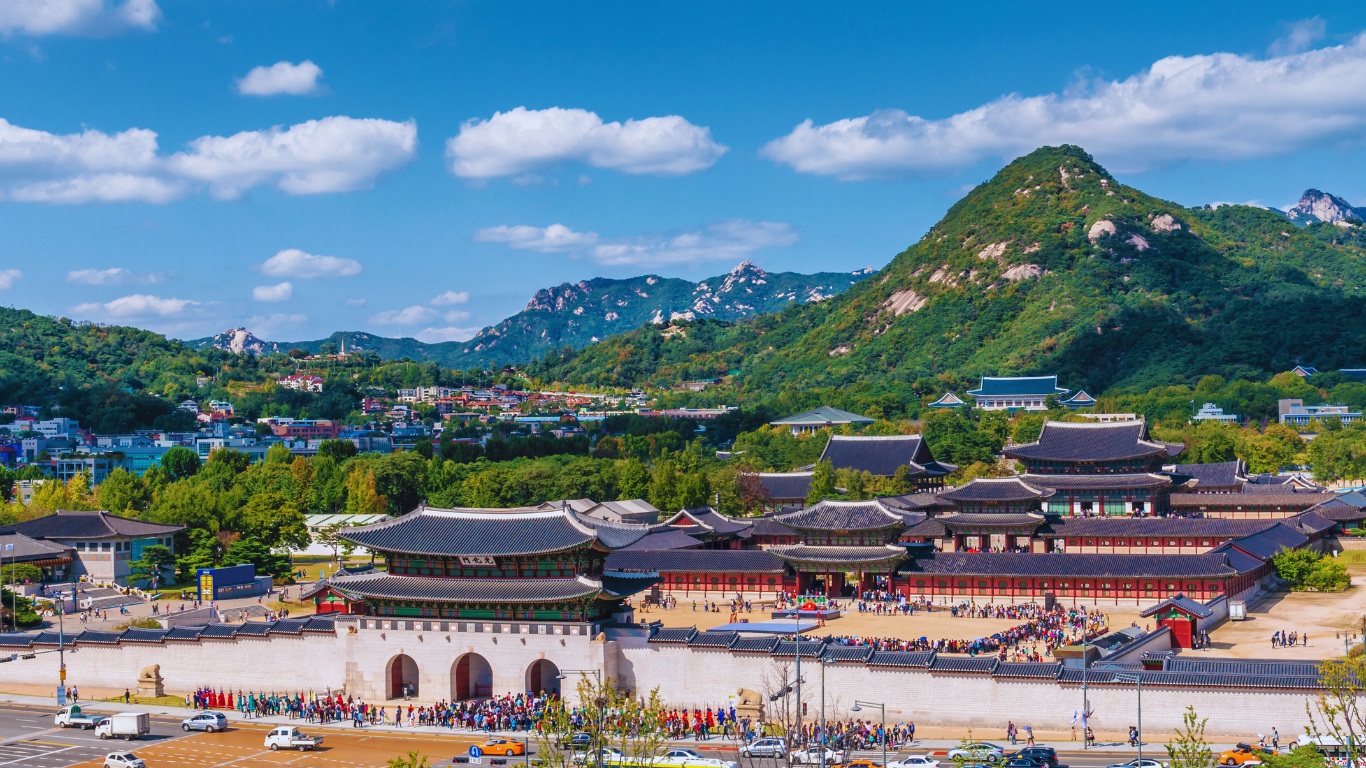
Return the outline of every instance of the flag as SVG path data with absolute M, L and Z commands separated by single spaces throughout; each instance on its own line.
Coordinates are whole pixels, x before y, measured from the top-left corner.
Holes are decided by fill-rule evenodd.
M 1070 721 L 1072 725 L 1076 725 L 1078 721 L 1079 717 L 1079 712 L 1074 709 L 1071 717 L 1071 721 Z
M 5 552 L 6 551 L 10 551 L 14 549 L 14 544 L 12 543 L 7 543 L 4 547 Z

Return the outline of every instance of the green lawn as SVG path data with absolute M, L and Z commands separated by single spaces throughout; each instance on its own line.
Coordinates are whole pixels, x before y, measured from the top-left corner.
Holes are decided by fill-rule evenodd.
M 1336 559 L 1344 565 L 1349 566 L 1362 566 L 1366 565 L 1366 550 L 1345 550 L 1338 555 Z

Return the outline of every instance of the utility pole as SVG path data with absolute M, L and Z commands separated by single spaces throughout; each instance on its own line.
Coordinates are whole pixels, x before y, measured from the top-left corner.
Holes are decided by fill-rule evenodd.
M 1083 727 L 1083 749 L 1089 749 L 1089 742 L 1086 737 L 1086 732 L 1089 722 L 1088 681 L 1087 677 L 1088 667 L 1088 637 L 1087 624 L 1089 620 L 1089 615 L 1083 619 L 1082 655 L 1081 659 L 1082 667 L 1082 682 L 1083 704 L 1081 714 L 1081 719 Z

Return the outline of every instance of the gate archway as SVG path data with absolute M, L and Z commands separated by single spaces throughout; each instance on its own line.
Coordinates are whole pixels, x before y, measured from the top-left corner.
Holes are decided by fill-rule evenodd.
M 418 692 L 418 668 L 415 660 L 405 654 L 399 654 L 391 659 L 388 663 L 386 673 L 388 699 L 397 699 L 416 696 Z
M 538 659 L 529 666 L 526 672 L 526 693 L 535 694 L 542 692 L 558 696 L 561 691 L 561 681 L 557 678 L 561 674 L 557 665 L 547 659 Z
M 453 665 L 451 671 L 451 700 L 456 701 L 488 698 L 492 697 L 492 670 L 490 664 L 482 655 L 472 652 L 468 652 L 459 657 Z

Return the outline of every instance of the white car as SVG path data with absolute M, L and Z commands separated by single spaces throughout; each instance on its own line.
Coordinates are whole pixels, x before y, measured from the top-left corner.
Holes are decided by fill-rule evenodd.
M 1004 756 L 1004 747 L 985 742 L 979 742 L 948 750 L 947 757 L 951 760 L 963 760 L 973 762 L 987 762 L 992 763 L 1000 761 Z
M 702 755 L 697 750 L 685 748 L 672 748 L 651 761 L 651 765 L 655 768 L 738 768 L 738 764 L 734 761 L 706 757 Z
M 841 752 L 818 746 L 812 746 L 793 753 L 791 759 L 794 764 L 819 766 L 823 764 L 827 766 L 836 766 L 843 763 L 843 753 Z
M 1137 759 L 1122 763 L 1114 764 L 1107 768 L 1168 768 L 1168 764 L 1160 761 L 1145 758 L 1141 762 Z
M 103 764 L 103 768 L 146 768 L 145 762 L 134 754 L 130 752 L 111 752 L 106 755 Z
M 894 761 L 890 762 L 888 768 L 939 768 L 940 762 L 927 755 L 926 756 L 910 755 L 898 761 Z

